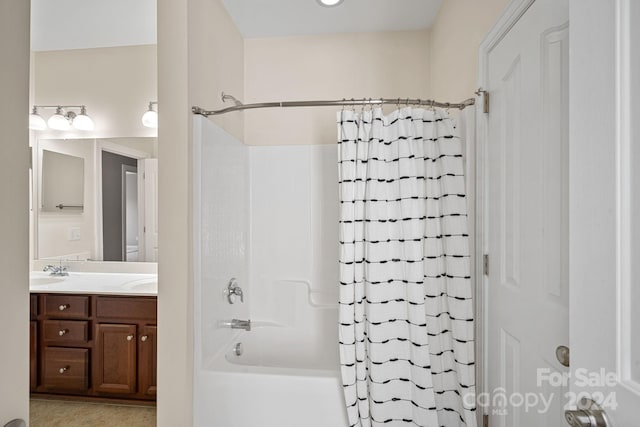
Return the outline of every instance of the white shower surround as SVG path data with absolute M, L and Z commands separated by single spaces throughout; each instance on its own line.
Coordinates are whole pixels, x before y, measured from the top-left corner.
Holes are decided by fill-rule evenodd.
M 268 427 L 306 426 L 315 427 L 347 425 L 339 374 L 337 327 L 338 274 L 337 255 L 337 154 L 336 145 L 248 147 L 206 119 L 196 116 L 194 120 L 194 154 L 193 158 L 194 198 L 194 328 L 195 332 L 194 397 L 194 422 L 195 426 L 238 427 L 257 425 Z M 245 303 L 228 304 L 222 292 L 231 276 L 237 278 L 245 293 Z M 217 321 L 230 318 L 251 319 L 255 327 L 249 333 L 217 328 Z M 242 341 L 245 351 L 241 357 L 233 356 L 233 345 Z

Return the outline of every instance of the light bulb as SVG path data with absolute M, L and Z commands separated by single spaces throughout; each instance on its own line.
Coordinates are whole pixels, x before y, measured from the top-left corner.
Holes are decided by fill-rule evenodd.
M 57 108 L 56 113 L 49 118 L 47 123 L 50 128 L 55 130 L 66 131 L 70 129 L 71 125 L 68 119 L 62 113 L 62 108 Z
M 331 7 L 336 6 L 343 2 L 343 0 L 318 0 L 319 3 L 323 6 Z
M 158 126 L 158 113 L 155 111 L 151 109 L 147 110 L 142 117 L 142 124 L 146 127 L 153 128 L 157 128 Z
M 32 112 L 29 116 L 29 129 L 39 131 L 46 130 L 47 126 L 45 120 L 37 113 L 37 109 L 34 105 Z
M 84 106 L 83 106 L 79 115 L 76 115 L 73 119 L 72 124 L 76 129 L 84 131 L 92 131 L 95 129 L 95 125 L 93 121 L 90 117 L 86 115 L 86 110 Z

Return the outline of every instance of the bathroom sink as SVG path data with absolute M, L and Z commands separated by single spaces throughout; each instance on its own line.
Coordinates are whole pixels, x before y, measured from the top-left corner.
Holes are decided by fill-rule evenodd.
M 127 290 L 139 292 L 157 292 L 157 279 L 148 278 L 146 279 L 141 279 L 132 281 L 124 284 L 122 288 Z
M 33 277 L 29 279 L 30 286 L 41 286 L 48 285 L 61 282 L 65 280 L 64 279 L 59 277 Z

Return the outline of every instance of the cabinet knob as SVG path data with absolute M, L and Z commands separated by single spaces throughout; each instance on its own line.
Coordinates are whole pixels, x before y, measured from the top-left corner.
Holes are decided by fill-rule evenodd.
M 63 336 L 67 333 L 68 333 L 68 330 L 66 329 L 61 329 L 60 331 L 59 329 L 58 335 L 62 337 Z
M 141 341 L 146 342 L 148 340 L 148 336 L 147 335 L 144 335 L 141 337 Z
M 67 304 L 63 304 L 58 307 L 59 311 L 63 311 L 69 308 L 69 305 Z
M 66 367 L 62 367 L 57 371 L 61 374 L 63 374 L 71 367 L 67 366 L 64 366 Z
M 134 335 L 129 335 L 126 337 L 127 341 L 132 341 L 134 337 Z

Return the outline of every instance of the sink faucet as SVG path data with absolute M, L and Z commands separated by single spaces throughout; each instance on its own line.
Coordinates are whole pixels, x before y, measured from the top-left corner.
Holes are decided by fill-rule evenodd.
M 68 276 L 67 267 L 61 265 L 59 266 L 48 265 L 44 267 L 43 271 L 45 272 L 49 271 L 51 276 Z
M 243 329 L 246 331 L 250 331 L 251 329 L 251 321 L 249 320 L 232 319 L 230 320 L 226 320 L 220 321 L 220 326 L 225 327 L 229 327 L 232 329 Z

